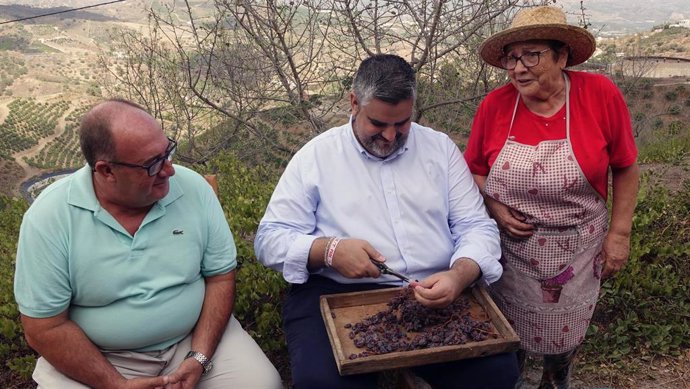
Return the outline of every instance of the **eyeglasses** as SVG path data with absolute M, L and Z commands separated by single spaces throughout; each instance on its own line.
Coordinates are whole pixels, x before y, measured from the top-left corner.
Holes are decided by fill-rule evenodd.
M 165 161 L 171 161 L 174 154 L 176 150 L 177 144 L 175 140 L 168 137 L 169 143 L 164 155 L 156 158 L 147 165 L 141 165 L 122 162 L 116 161 L 108 161 L 109 163 L 133 168 L 141 168 L 146 170 L 148 175 L 152 177 L 158 174 L 162 169 L 164 165 Z
M 530 68 L 535 66 L 539 64 L 541 54 L 542 54 L 550 50 L 550 47 L 540 51 L 532 51 L 524 53 L 520 56 L 507 55 L 501 58 L 501 64 L 504 69 L 508 70 L 512 70 L 516 68 L 518 60 L 523 64 L 525 68 Z

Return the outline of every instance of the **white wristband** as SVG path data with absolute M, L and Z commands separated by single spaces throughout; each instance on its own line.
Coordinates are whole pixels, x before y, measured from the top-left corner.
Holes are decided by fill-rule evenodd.
M 331 267 L 335 251 L 340 240 L 340 239 L 336 237 L 331 239 L 328 243 L 328 247 L 327 248 L 325 262 L 327 267 Z

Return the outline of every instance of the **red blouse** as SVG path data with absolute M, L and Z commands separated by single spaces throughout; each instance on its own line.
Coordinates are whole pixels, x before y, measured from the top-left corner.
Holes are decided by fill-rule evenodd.
M 567 71 L 570 81 L 571 141 L 575 156 L 590 184 L 605 198 L 607 197 L 608 167 L 620 168 L 629 166 L 635 163 L 637 156 L 637 149 L 633 137 L 630 116 L 622 94 L 612 81 L 603 75 L 581 72 Z M 490 92 L 480 105 L 474 119 L 471 133 L 464 156 L 473 174 L 486 176 L 506 141 L 518 91 L 510 83 Z M 542 117 L 530 112 L 521 99 L 510 134 L 516 142 L 535 146 L 541 141 L 562 139 L 566 137 L 565 104 L 558 113 L 550 117 Z

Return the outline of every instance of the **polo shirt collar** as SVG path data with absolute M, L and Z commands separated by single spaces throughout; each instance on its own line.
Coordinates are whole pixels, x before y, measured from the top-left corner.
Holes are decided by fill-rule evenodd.
M 67 200 L 68 204 L 95 212 L 101 208 L 93 188 L 93 182 L 92 171 L 89 165 L 87 165 L 73 173 L 72 180 L 69 191 Z M 169 180 L 169 191 L 167 195 L 156 203 L 154 207 L 164 208 L 182 196 L 184 192 L 173 175 Z
M 165 207 L 172 203 L 176 200 L 183 196 L 184 193 L 182 188 L 178 182 L 175 176 L 169 177 L 169 191 L 167 195 L 156 203 L 160 206 Z
M 93 180 L 91 167 L 88 164 L 77 171 L 70 177 L 71 181 L 68 193 L 67 200 L 68 204 L 96 212 L 95 211 L 100 208 L 100 205 L 93 189 Z

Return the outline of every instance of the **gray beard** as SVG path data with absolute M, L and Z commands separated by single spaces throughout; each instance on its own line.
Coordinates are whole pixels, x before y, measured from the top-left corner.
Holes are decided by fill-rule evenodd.
M 364 139 L 360 138 L 355 128 L 356 116 L 353 116 L 351 125 L 355 136 L 358 141 L 367 152 L 379 158 L 386 158 L 391 155 L 404 146 L 409 135 L 409 133 L 405 135 L 396 132 L 396 137 L 390 149 L 386 152 L 377 145 L 375 141 L 381 135 L 377 135 Z

